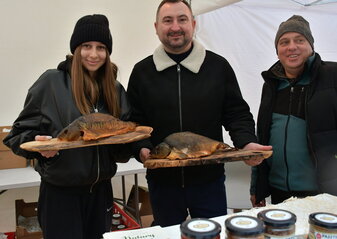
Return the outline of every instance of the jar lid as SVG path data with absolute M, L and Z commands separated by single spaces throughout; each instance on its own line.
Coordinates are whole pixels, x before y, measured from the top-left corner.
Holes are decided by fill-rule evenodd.
M 117 219 L 121 218 L 121 214 L 117 213 L 114 213 L 112 216 L 113 219 Z
M 214 237 L 219 235 L 221 231 L 221 227 L 220 224 L 214 221 L 208 219 L 200 218 L 197 218 L 193 219 L 187 220 L 180 225 L 180 230 L 182 234 L 183 235 L 190 238 L 197 239 L 210 239 Z
M 227 230 L 228 231 L 234 235 L 243 236 L 247 236 L 256 235 L 260 234 L 264 232 L 263 222 L 259 219 L 254 217 L 248 216 L 232 216 L 234 217 L 227 218 L 225 222 L 225 226 Z
M 296 219 L 296 215 L 288 211 L 280 209 L 268 209 L 270 210 L 265 210 L 258 213 L 258 218 L 262 220 L 263 221 L 265 225 L 276 227 L 284 227 L 289 226 L 295 224 L 297 217 Z
M 323 228 L 332 229 L 337 229 L 337 215 L 330 213 L 321 212 L 317 212 L 309 215 L 309 223 L 312 224 L 323 227 Z
M 117 226 L 117 230 L 119 230 L 126 229 L 126 225 L 122 224 Z

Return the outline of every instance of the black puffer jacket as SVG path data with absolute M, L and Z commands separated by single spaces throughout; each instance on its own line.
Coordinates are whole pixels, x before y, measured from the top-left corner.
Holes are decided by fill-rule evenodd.
M 311 156 L 316 168 L 316 175 L 318 184 L 321 192 L 337 195 L 337 176 L 336 172 L 337 168 L 337 63 L 333 62 L 323 62 L 320 57 L 317 53 L 311 69 L 310 76 L 310 84 L 305 99 L 305 117 L 307 124 L 307 138 Z M 273 75 L 270 70 L 262 73 L 265 80 L 262 93 L 262 98 L 258 117 L 257 132 L 260 144 L 268 144 L 270 135 L 269 135 L 271 123 L 272 112 L 277 90 L 277 79 L 273 79 Z M 270 194 L 268 186 L 268 173 L 269 169 L 267 163 L 264 162 L 257 167 L 258 173 L 256 184 L 256 198 L 257 202 L 269 196 Z M 271 69 L 278 63 L 276 63 Z
M 55 157 L 47 159 L 43 157 L 38 153 L 30 152 L 20 149 L 20 144 L 29 141 L 33 141 L 36 135 L 50 135 L 55 138 L 58 133 L 81 115 L 73 99 L 71 87 L 71 80 L 66 68 L 67 64 L 64 62 L 59 65 L 58 69 L 48 70 L 42 74 L 29 90 L 25 103 L 24 108 L 14 123 L 11 131 L 8 136 L 4 139 L 4 143 L 13 150 L 13 152 L 26 158 L 30 159 L 34 158 L 38 159 L 38 164 L 36 170 L 40 173 L 42 180 L 54 185 L 72 187 L 76 187 L 80 186 L 89 187 L 99 181 L 110 179 L 116 172 L 117 167 L 115 161 L 117 159 L 123 159 L 127 160 L 131 155 L 130 145 L 117 145 L 95 146 L 75 149 L 61 150 Z M 117 83 L 120 104 L 122 113 L 120 118 L 123 120 L 128 120 L 130 113 L 130 108 L 127 101 L 125 90 L 121 84 Z M 98 111 L 104 113 L 108 113 L 105 103 L 100 101 L 97 107 Z
M 194 40 L 192 52 L 179 64 L 172 60 L 165 52 L 161 45 L 153 54 L 135 65 L 130 78 L 127 93 L 133 109 L 132 120 L 154 128 L 151 139 L 137 143 L 135 155 L 137 156 L 141 147 L 151 148 L 163 141 L 165 137 L 174 132 L 189 131 L 206 136 L 219 141 L 223 141 L 222 125 L 229 132 L 235 146 L 240 148 L 248 143 L 256 141 L 253 117 L 249 111 L 249 107 L 242 97 L 234 72 L 228 62 L 222 57 L 210 51 L 206 51 L 202 45 Z M 217 178 L 224 174 L 224 168 L 223 164 L 177 168 L 172 168 L 148 170 L 146 176 L 164 184 L 184 185 L 208 182 Z

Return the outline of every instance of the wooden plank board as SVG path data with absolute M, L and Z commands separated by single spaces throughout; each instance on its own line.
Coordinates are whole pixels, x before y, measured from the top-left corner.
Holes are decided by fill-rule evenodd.
M 112 144 L 123 144 L 141 140 L 150 137 L 153 129 L 151 127 L 143 126 L 138 126 L 135 131 L 119 135 L 112 136 L 96 140 L 84 141 L 83 140 L 79 141 L 62 141 L 56 138 L 46 141 L 32 141 L 21 144 L 20 147 L 25 150 L 30 151 L 39 152 L 37 151 L 58 150 L 85 147 L 97 145 Z
M 146 161 L 145 160 L 144 167 L 151 169 L 170 167 L 181 167 L 198 165 L 215 164 L 236 161 L 251 160 L 249 159 L 258 160 L 268 158 L 272 155 L 272 151 L 245 150 L 239 150 L 230 151 L 226 152 L 216 152 L 209 156 L 205 157 L 189 159 L 178 160 L 160 159 L 150 159 Z

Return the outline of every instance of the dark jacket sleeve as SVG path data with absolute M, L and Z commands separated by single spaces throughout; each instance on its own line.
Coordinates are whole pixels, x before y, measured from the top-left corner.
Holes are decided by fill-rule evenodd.
M 40 102 L 40 98 L 37 93 L 39 86 L 39 82 L 36 82 L 29 90 L 25 101 L 23 110 L 15 121 L 10 132 L 7 136 L 3 141 L 4 144 L 10 148 L 11 148 L 14 153 L 29 159 L 41 157 L 39 153 L 31 152 L 21 149 L 20 146 L 23 143 L 34 140 L 36 135 L 43 135 L 47 134 L 43 128 L 47 120 L 41 115 L 39 103 Z
M 130 103 L 132 108 L 131 112 L 131 116 L 130 120 L 135 122 L 141 125 L 147 125 L 147 120 L 144 115 L 143 112 L 144 112 L 143 107 L 137 99 L 140 99 L 141 96 L 139 91 L 139 87 L 137 87 L 139 81 L 137 81 L 138 77 L 137 76 L 137 72 L 134 68 L 131 74 L 128 85 L 127 92 L 128 99 Z M 132 149 L 135 157 L 140 163 L 139 153 L 142 148 L 147 148 L 152 149 L 153 147 L 152 143 L 151 143 L 150 139 L 146 139 L 132 143 Z
M 247 144 L 253 142 L 258 142 L 255 133 L 255 123 L 249 107 L 247 103 L 243 98 L 234 72 L 229 63 L 227 63 L 226 84 L 226 90 L 223 111 L 223 125 L 229 133 L 235 147 L 239 148 L 243 148 Z

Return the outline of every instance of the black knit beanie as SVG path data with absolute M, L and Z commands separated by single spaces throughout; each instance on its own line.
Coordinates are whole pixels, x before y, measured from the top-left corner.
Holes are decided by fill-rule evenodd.
M 75 26 L 73 33 L 71 37 L 70 44 L 71 53 L 74 53 L 75 49 L 81 44 L 85 42 L 93 41 L 97 41 L 103 43 L 107 48 L 111 55 L 112 49 L 112 37 L 109 28 L 109 22 L 106 16 L 98 14 L 93 15 L 88 15 L 83 17 L 78 20 Z
M 302 34 L 308 41 L 312 48 L 313 50 L 314 48 L 314 39 L 311 32 L 309 23 L 302 16 L 296 15 L 291 16 L 287 21 L 281 23 L 277 32 L 275 39 L 275 46 L 277 51 L 277 45 L 279 40 L 282 35 L 288 32 L 296 32 Z

